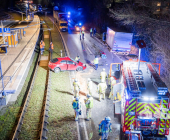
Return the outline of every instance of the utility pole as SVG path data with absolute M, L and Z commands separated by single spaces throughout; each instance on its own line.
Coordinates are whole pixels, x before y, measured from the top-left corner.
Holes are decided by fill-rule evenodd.
M 3 29 L 3 24 L 1 19 L 1 23 L 2 33 L 4 43 L 5 45 L 5 41 Z

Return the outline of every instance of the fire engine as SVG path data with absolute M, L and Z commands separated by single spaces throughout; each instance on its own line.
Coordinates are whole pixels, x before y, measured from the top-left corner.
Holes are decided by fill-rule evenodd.
M 121 115 L 121 127 L 123 132 L 127 137 L 122 139 L 134 140 L 143 140 L 147 139 L 154 140 L 167 140 L 166 135 L 169 135 L 170 119 L 170 104 L 169 99 L 170 95 L 167 87 L 165 83 L 161 80 L 160 76 L 160 67 L 161 65 L 157 63 L 155 64 L 149 62 L 137 60 L 127 60 L 122 63 L 112 63 L 110 66 L 110 70 L 109 74 L 113 77 L 118 81 L 117 86 L 119 83 L 119 93 L 121 97 L 120 101 L 115 103 L 115 113 Z M 117 96 L 114 92 L 113 96 Z M 116 88 L 116 84 L 115 86 L 112 88 Z M 118 89 L 115 90 L 118 91 Z

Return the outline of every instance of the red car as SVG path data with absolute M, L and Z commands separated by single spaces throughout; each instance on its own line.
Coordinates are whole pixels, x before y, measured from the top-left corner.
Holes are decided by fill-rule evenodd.
M 55 58 L 49 61 L 48 67 L 56 73 L 60 72 L 61 71 L 72 70 L 81 71 L 86 69 L 86 65 L 81 62 L 78 63 L 74 60 L 68 57 L 63 57 L 61 58 Z

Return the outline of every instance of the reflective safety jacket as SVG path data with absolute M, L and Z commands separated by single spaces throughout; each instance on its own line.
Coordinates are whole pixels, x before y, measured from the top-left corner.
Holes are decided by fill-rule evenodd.
M 85 102 L 86 108 L 90 109 L 93 108 L 93 97 L 90 97 L 86 99 Z
M 82 35 L 83 34 L 86 32 L 82 31 Z
M 92 32 L 92 28 L 91 27 L 90 32 Z
M 88 81 L 87 86 L 88 90 L 91 91 L 92 89 L 92 81 Z
M 76 56 L 75 61 L 79 61 L 80 59 L 80 57 L 77 57 Z
M 74 90 L 78 91 L 80 88 L 80 86 L 78 82 L 73 82 Z
M 104 71 L 103 70 L 100 74 L 101 81 L 104 81 L 105 82 L 107 77 L 107 73 Z
M 73 109 L 77 110 L 77 111 L 81 109 L 81 106 L 80 101 L 73 100 L 72 104 L 73 108 Z
M 53 44 L 54 43 L 50 44 L 50 48 L 53 50 L 54 49 Z
M 111 125 L 113 125 L 109 122 L 108 124 L 106 120 L 102 120 L 100 124 L 99 125 L 99 132 L 106 133 L 112 132 Z
M 94 64 L 98 64 L 98 58 L 95 58 L 94 60 Z
M 81 33 L 80 31 L 79 35 L 83 34 Z
M 107 86 L 105 82 L 103 83 L 99 83 L 97 88 L 99 93 L 105 93 L 105 92 L 107 88 Z

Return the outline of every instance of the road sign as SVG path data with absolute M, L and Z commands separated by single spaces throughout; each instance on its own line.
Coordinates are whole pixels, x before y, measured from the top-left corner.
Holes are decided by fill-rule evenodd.
M 3 32 L 6 33 L 10 33 L 10 28 L 3 28 Z M 0 28 L 0 33 L 2 33 L 2 28 Z
M 141 48 L 145 48 L 146 46 L 145 42 L 143 40 L 140 40 L 136 41 L 136 42 L 140 49 Z

